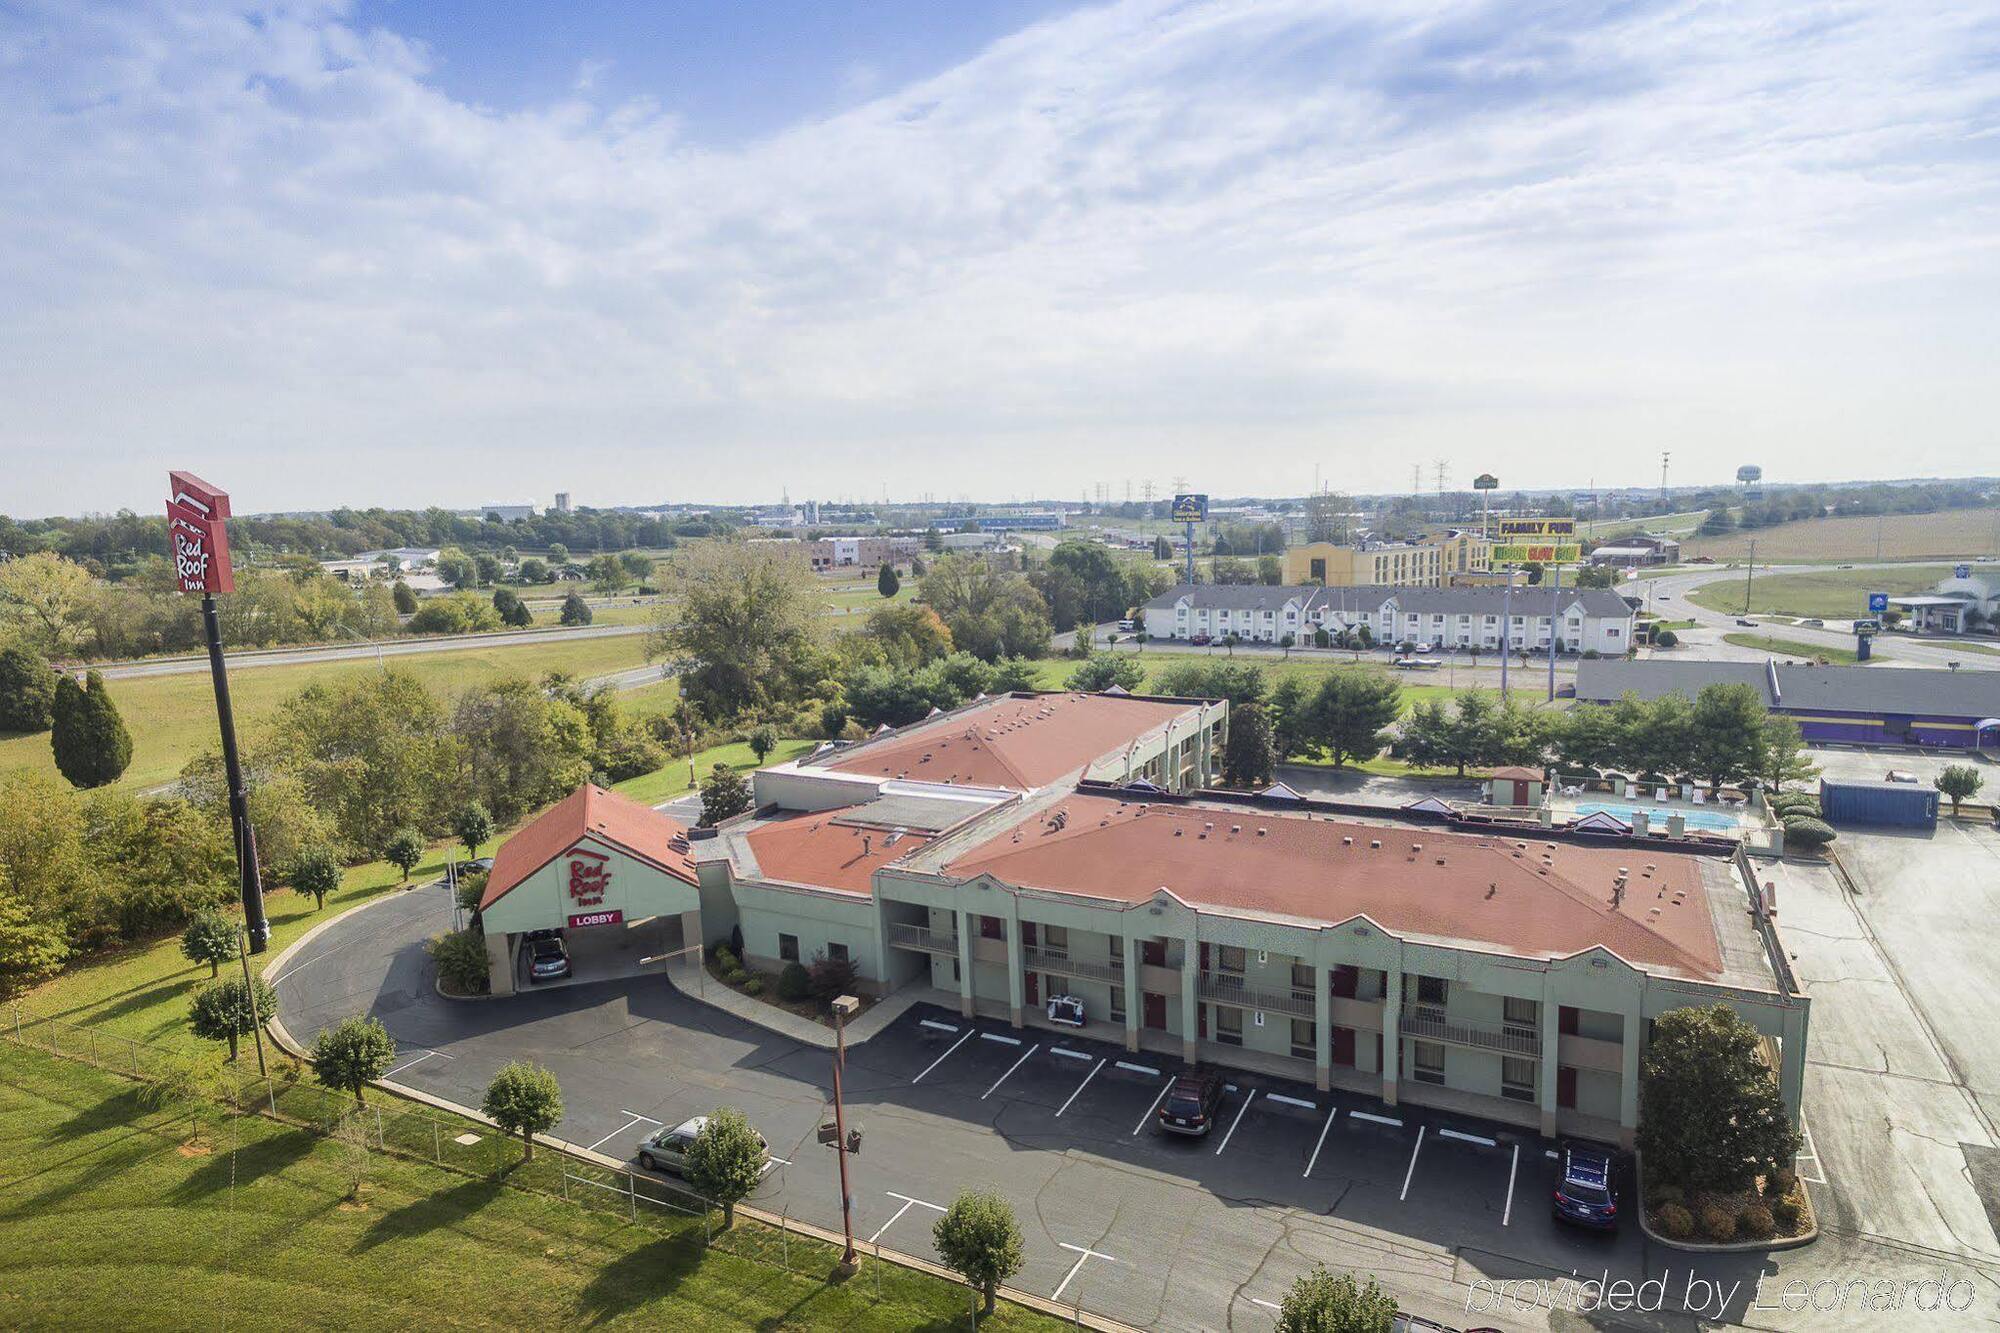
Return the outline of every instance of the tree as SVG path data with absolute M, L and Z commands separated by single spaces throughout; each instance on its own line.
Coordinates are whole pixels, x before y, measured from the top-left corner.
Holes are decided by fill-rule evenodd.
M 1656 1018 L 1641 1073 L 1641 1119 L 1637 1140 L 1651 1177 L 1689 1190 L 1736 1191 L 1791 1164 L 1803 1143 L 1790 1125 L 1773 1073 L 1762 1057 L 1760 1034 L 1728 1006 L 1720 1003 L 1709 1007 L 1675 1009 Z
M 642 583 L 654 577 L 657 568 L 654 558 L 639 551 L 626 551 L 617 556 L 629 580 Z
M 1934 779 L 1934 785 L 1938 791 L 1951 798 L 1953 817 L 1958 815 L 1961 801 L 1974 795 L 1983 784 L 1983 775 L 1970 765 L 1954 764 L 1943 768 Z
M 1050 554 L 1046 569 L 1074 575 L 1081 596 L 1080 619 L 1066 624 L 1061 616 L 1056 617 L 1057 627 L 1066 628 L 1081 621 L 1095 622 L 1120 618 L 1129 606 L 1125 573 L 1106 547 L 1098 543 L 1071 539 L 1060 542 Z
M 1370 759 L 1386 744 L 1386 729 L 1401 712 L 1400 687 L 1394 682 L 1367 672 L 1347 670 L 1333 673 L 1321 682 L 1314 696 L 1307 738 L 1310 751 L 1326 753 L 1338 767 L 1351 758 Z
M 951 632 L 955 646 L 991 663 L 1010 656 L 1037 658 L 1047 653 L 1051 631 L 1048 604 L 1024 575 L 1004 569 L 984 557 L 952 553 L 936 560 L 921 582 L 919 598 L 935 610 Z
M 511 588 L 501 587 L 494 590 L 492 601 L 502 624 L 515 627 L 524 627 L 533 624 L 533 615 Z
M 525 585 L 539 584 L 548 581 L 550 573 L 547 563 L 539 557 L 527 557 L 520 562 L 517 573 L 519 580 Z
M 878 570 L 877 587 L 879 595 L 886 599 L 892 599 L 898 595 L 901 586 L 900 579 L 893 565 L 886 562 Z
M 1227 785 L 1238 788 L 1261 787 L 1270 783 L 1275 758 L 1272 723 L 1264 705 L 1252 703 L 1233 711 L 1229 716 L 1227 737 L 1222 758 L 1223 777 Z
M 724 1107 L 709 1115 L 686 1152 L 686 1177 L 690 1185 L 703 1197 L 723 1205 L 725 1230 L 733 1226 L 734 1207 L 754 1189 L 761 1178 L 766 1156 L 765 1146 L 740 1109 Z
M 474 592 L 462 590 L 427 600 L 412 616 L 405 627 L 410 633 L 431 634 L 459 634 L 485 632 L 500 627 L 501 617 L 494 605 Z
M 934 1245 L 941 1260 L 983 1293 L 985 1314 L 994 1312 L 999 1284 L 1019 1270 L 1024 1261 L 1024 1240 L 1010 1204 L 995 1192 L 966 1190 L 961 1192 L 934 1227 Z
M 1088 693 L 1100 693 L 1117 685 L 1129 692 L 1139 689 L 1144 684 L 1146 669 L 1135 657 L 1111 652 L 1093 654 L 1069 675 L 1066 686 L 1069 690 Z
M 1773 793 L 1781 791 L 1787 782 L 1806 782 L 1818 775 L 1819 769 L 1804 748 L 1800 727 L 1795 718 L 1773 712 L 1765 715 L 1761 728 L 1758 764 L 1755 775 Z
M 813 572 L 795 556 L 771 547 L 742 543 L 704 542 L 688 549 L 669 566 L 669 585 L 646 644 L 649 657 L 664 659 L 679 671 L 681 693 L 715 720 L 733 719 L 747 712 L 770 714 L 797 706 L 833 666 L 824 647 L 823 598 Z
M 1172 561 L 1174 554 L 1170 543 L 1164 535 L 1159 535 L 1154 538 L 1152 554 L 1155 561 L 1166 562 Z
M 452 822 L 453 834 L 466 849 L 468 858 L 476 858 L 480 847 L 494 835 L 494 824 L 492 816 L 483 804 L 473 801 L 461 807 L 454 816 Z
M 55 924 L 36 920 L 23 900 L 12 893 L 0 893 L 0 995 L 12 996 L 27 990 L 58 973 L 69 954 L 61 929 Z
M 603 595 L 614 594 L 627 585 L 629 578 L 622 562 L 613 554 L 599 554 L 591 559 L 587 567 L 587 574 L 593 586 Z
M 50 729 L 58 677 L 44 658 L 22 646 L 11 645 L 0 649 L 0 732 L 38 733 Z
M 417 611 L 419 603 L 416 594 L 405 581 L 399 579 L 392 585 L 391 592 L 394 608 L 399 615 L 412 615 Z
M 96 635 L 90 619 L 90 604 L 94 591 L 92 575 L 82 566 L 52 552 L 39 551 L 0 563 L 0 628 L 15 627 L 27 644 L 47 656 L 59 657 L 89 645 Z
M 930 662 L 950 656 L 954 651 L 952 636 L 934 609 L 923 605 L 906 603 L 880 606 L 871 612 L 861 629 L 849 635 L 842 645 L 843 654 L 848 660 L 858 662 L 869 656 L 877 657 L 886 665 L 911 671 Z
M 777 743 L 777 736 L 773 728 L 766 723 L 752 729 L 747 738 L 748 743 L 758 765 L 762 765 Z
M 1272 689 L 1267 707 L 1271 725 L 1274 760 L 1281 762 L 1301 752 L 1309 724 L 1310 702 L 1303 682 L 1289 675 Z
M 426 849 L 426 843 L 422 834 L 414 828 L 405 827 L 395 831 L 384 845 L 383 857 L 400 870 L 402 882 L 407 883 L 412 869 L 420 862 Z
M 1296 1278 L 1283 1299 L 1276 1321 L 1277 1333 L 1387 1333 L 1397 1310 L 1396 1303 L 1370 1276 L 1364 1288 L 1351 1274 L 1334 1274 L 1318 1263 L 1311 1271 Z
M 526 813 L 566 795 L 591 778 L 598 741 L 585 707 L 549 692 L 526 678 L 503 678 L 470 689 L 460 696 L 452 721 L 460 752 L 459 790 L 473 801 L 484 805 L 498 826 L 507 825 Z
M 570 552 L 566 545 L 560 542 L 551 542 L 548 547 L 549 560 L 552 565 L 559 568 L 568 564 L 570 560 Z
M 1553 743 L 1561 761 L 1575 767 L 1596 770 L 1606 768 L 1616 762 L 1619 751 L 1618 728 L 1611 709 L 1602 705 L 1578 703 L 1559 716 L 1552 732 Z
M 559 1083 L 551 1071 L 529 1062 L 511 1061 L 499 1069 L 482 1098 L 481 1111 L 506 1133 L 521 1135 L 524 1143 L 524 1160 L 533 1160 L 534 1135 L 548 1132 L 562 1119 L 564 1108 Z
M 352 1093 L 359 1104 L 363 1101 L 362 1091 L 366 1084 L 381 1077 L 392 1066 L 396 1051 L 395 1040 L 378 1020 L 370 1016 L 356 1016 L 321 1031 L 315 1041 L 311 1056 L 316 1081 L 329 1088 Z
M 276 997 L 274 989 L 260 977 L 253 977 L 249 986 L 239 977 L 214 982 L 195 993 L 190 1002 L 189 1019 L 195 1035 L 206 1040 L 228 1042 L 230 1062 L 238 1058 L 240 1038 L 251 1034 L 275 1013 Z
M 482 585 L 489 585 L 499 578 L 502 572 L 501 563 L 495 555 L 483 551 L 472 556 L 477 580 Z
M 751 797 L 749 786 L 742 775 L 719 761 L 700 785 L 702 808 L 700 823 L 701 827 L 710 827 L 749 808 Z
M 287 868 L 286 876 L 294 890 L 315 897 L 315 911 L 323 909 L 325 897 L 339 888 L 341 880 L 341 867 L 338 859 L 331 849 L 323 846 L 310 846 L 301 850 Z
M 1439 767 L 1452 762 L 1454 754 L 1452 721 L 1442 700 L 1432 699 L 1418 703 L 1403 720 L 1400 728 L 1398 749 L 1402 758 L 1411 765 L 1422 768 Z
M 191 919 L 180 937 L 180 948 L 183 954 L 193 964 L 207 963 L 211 968 L 211 978 L 218 976 L 220 964 L 238 957 L 238 930 L 234 920 L 221 912 L 207 911 L 198 914 Z
M 1755 774 L 1761 765 L 1766 711 L 1759 690 L 1748 684 L 1709 684 L 1699 691 L 1690 716 L 1688 762 L 1692 771 L 1707 782 L 1712 794 L 1723 782 L 1736 783 Z
M 566 627 L 586 626 L 592 623 L 594 613 L 579 593 L 572 591 L 566 595 L 560 611 L 559 623 Z
M 1706 536 L 1724 536 L 1735 530 L 1737 524 L 1729 509 L 1721 505 L 1710 511 L 1699 527 L 1700 534 Z
M 72 676 L 59 679 L 52 710 L 51 742 L 57 768 L 77 788 L 97 788 L 117 780 L 131 762 L 131 739 L 99 673 L 92 670 L 81 688 Z
M 289 827 L 290 855 L 316 841 L 357 848 L 381 848 L 393 832 L 409 824 L 436 835 L 449 831 L 449 813 L 461 797 L 459 746 L 439 698 L 417 677 L 392 669 L 344 674 L 325 684 L 309 686 L 281 704 L 268 729 L 263 751 L 245 760 L 252 772 L 251 801 L 262 856 L 271 842 L 271 813 L 282 813 Z M 227 799 L 219 756 L 205 760 L 209 806 L 219 820 L 226 819 Z

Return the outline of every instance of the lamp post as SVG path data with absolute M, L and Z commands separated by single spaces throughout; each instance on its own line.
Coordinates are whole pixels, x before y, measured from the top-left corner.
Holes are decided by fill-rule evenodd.
M 833 1068 L 833 1083 L 835 1122 L 835 1148 L 838 1160 L 845 1247 L 841 1262 L 843 1268 L 851 1272 L 859 1263 L 854 1243 L 851 1215 L 852 1196 L 849 1183 L 848 1158 L 851 1151 L 845 1126 L 842 1075 L 845 1054 L 844 1039 L 844 1024 L 859 1008 L 859 1000 L 852 995 L 842 995 L 831 1002 L 836 1034 L 836 1053 Z

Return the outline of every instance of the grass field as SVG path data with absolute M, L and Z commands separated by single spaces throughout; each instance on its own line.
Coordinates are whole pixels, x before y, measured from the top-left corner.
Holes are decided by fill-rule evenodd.
M 1833 647 L 1823 647 L 1815 644 L 1744 631 L 1722 635 L 1723 641 L 1734 645 L 1763 651 L 1775 656 L 1805 659 L 1809 661 L 1823 658 L 1833 664 L 1855 664 L 1859 659 L 1854 651 Z
M 1880 590 L 1896 596 L 1925 591 L 1951 573 L 1951 565 L 1914 564 L 1893 569 L 1824 570 L 1807 573 L 1758 574 L 1751 579 L 1751 613 L 1848 620 L 1867 614 L 1867 593 Z M 1711 610 L 1743 615 L 1743 577 L 1739 576 L 1707 584 L 1686 593 L 1687 601 Z
M 198 751 L 219 744 L 212 685 L 205 671 L 172 675 L 128 678 L 107 682 L 133 740 L 133 759 L 118 786 L 144 789 L 170 782 Z M 395 669 L 415 676 L 441 692 L 450 692 L 512 674 L 532 677 L 558 670 L 585 678 L 643 665 L 645 637 L 638 635 L 583 638 L 552 637 L 549 641 L 408 655 L 391 660 Z M 266 666 L 233 671 L 229 682 L 239 735 L 251 745 L 259 722 L 272 714 L 283 700 L 308 685 L 380 669 L 373 658 Z M 0 767 L 24 766 L 55 773 L 48 734 L 0 736 Z
M 689 780 L 690 768 L 687 759 L 677 759 L 658 771 L 614 785 L 614 790 L 634 800 L 650 804 L 658 804 L 688 791 L 692 785 Z M 693 768 L 697 780 L 708 775 L 716 763 L 725 763 L 734 768 L 746 770 L 756 766 L 755 756 L 747 743 L 737 742 L 698 752 L 694 759 Z M 782 739 L 765 760 L 766 765 L 786 762 L 810 751 L 819 742 L 811 740 Z
M 1581 537 L 1598 542 L 1639 533 L 1684 538 L 1695 532 L 1708 515 L 1708 510 L 1700 509 L 1642 518 L 1612 519 L 1577 524 Z
M 372 1154 L 358 1203 L 347 1201 L 352 1179 L 340 1145 L 304 1129 L 256 1117 L 233 1117 L 208 1132 L 205 1152 L 184 1149 L 186 1112 L 150 1110 L 134 1084 L 103 1071 L 10 1045 L 0 1053 L 0 1208 L 9 1242 L 0 1254 L 0 1324 L 15 1328 L 338 1328 L 342 1329 L 635 1327 L 716 1330 L 835 1328 L 859 1332 L 963 1325 L 972 1299 L 964 1287 L 884 1265 L 880 1280 L 828 1281 L 833 1249 L 792 1241 L 791 1272 L 728 1251 L 765 1248 L 757 1224 L 741 1221 L 724 1249 L 703 1246 L 700 1221 L 659 1217 L 635 1224 L 488 1176 L 470 1175 L 386 1154 Z M 1055 1329 L 1063 1324 L 1005 1305 L 984 1325 L 994 1329 Z
M 1296 679 L 1310 689 L 1335 671 L 1360 671 L 1393 676 L 1401 686 L 1405 711 L 1426 699 L 1450 697 L 1455 692 L 1446 685 L 1436 683 L 1439 673 L 1427 673 L 1422 683 L 1415 683 L 1404 673 L 1391 672 L 1379 665 L 1342 659 L 1316 657 L 1310 658 L 1269 659 L 1246 656 L 1235 660 L 1252 664 L 1262 669 L 1269 687 L 1288 679 Z M 1233 660 L 1221 655 L 1147 651 L 1137 655 L 1147 669 L 1147 681 L 1138 693 L 1151 689 L 1162 673 L 1175 666 L 1190 662 L 1213 663 Z M 1038 688 L 1061 689 L 1079 664 L 1075 659 L 1051 658 L 1035 662 Z
M 1940 513 L 1811 519 L 1724 537 L 1694 539 L 1684 546 L 1683 559 L 1706 555 L 1718 560 L 1739 560 L 1747 557 L 1750 540 L 1755 540 L 1758 561 L 1793 562 L 1950 559 L 2000 556 L 2000 509 L 1944 511 Z

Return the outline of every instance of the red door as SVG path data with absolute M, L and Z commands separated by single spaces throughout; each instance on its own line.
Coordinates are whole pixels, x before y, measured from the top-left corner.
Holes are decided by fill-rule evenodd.
M 1576 1105 L 1577 1071 L 1574 1067 L 1559 1066 L 1557 1096 L 1559 1108 L 1574 1109 Z
M 1148 1029 L 1157 1030 L 1165 1030 L 1167 1026 L 1167 1012 L 1166 997 L 1162 994 L 1146 992 L 1142 994 L 1143 1008 L 1143 1026 Z
M 979 915 L 979 928 L 981 937 L 991 939 L 1004 939 L 1003 920 L 997 916 L 985 915 Z
M 1024 984 L 1025 1002 L 1027 1008 L 1039 1008 L 1040 1003 L 1039 994 L 1039 974 L 1032 971 L 1025 972 Z
M 1337 965 L 1330 974 L 1330 988 L 1332 996 L 1346 998 L 1356 998 L 1358 991 L 1358 967 L 1351 965 Z
M 1166 966 L 1166 951 L 1164 939 L 1141 940 L 1141 964 L 1156 966 Z
M 1021 941 L 1024 947 L 1034 947 L 1037 942 L 1037 928 L 1036 923 L 1029 921 L 1021 921 L 1020 926 Z
M 1336 1025 L 1331 1027 L 1331 1059 L 1333 1064 L 1349 1067 L 1355 1066 L 1355 1033 L 1353 1029 Z
M 1568 1006 L 1559 1006 L 1559 1034 L 1578 1035 L 1580 1012 L 1576 1007 Z
M 1201 972 L 1208 972 L 1210 968 L 1210 944 L 1203 942 L 1198 945 L 1198 967 Z

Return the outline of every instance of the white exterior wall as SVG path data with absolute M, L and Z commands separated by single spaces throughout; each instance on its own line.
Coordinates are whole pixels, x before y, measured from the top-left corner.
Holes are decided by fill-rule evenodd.
M 488 935 L 566 928 L 570 915 L 618 910 L 627 924 L 646 918 L 700 910 L 701 900 L 698 888 L 593 838 L 585 837 L 509 891 L 481 913 L 483 925 Z M 578 904 L 569 891 L 571 861 L 582 851 L 603 856 L 610 876 L 600 903 Z

